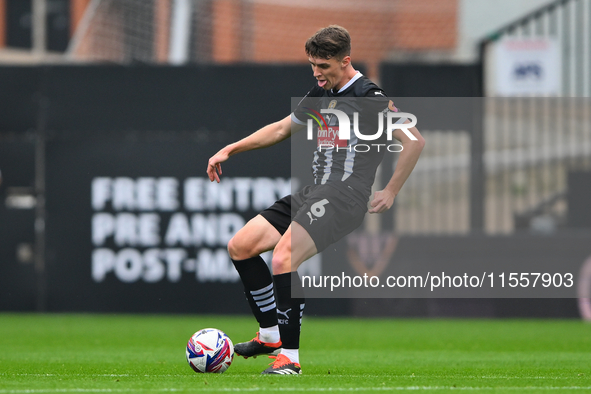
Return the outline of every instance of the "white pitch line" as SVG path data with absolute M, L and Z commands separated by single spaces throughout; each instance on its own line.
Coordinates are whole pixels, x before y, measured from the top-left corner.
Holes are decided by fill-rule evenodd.
M 397 387 L 357 387 L 353 388 L 297 387 L 264 387 L 242 388 L 200 388 L 199 391 L 212 392 L 237 392 L 241 391 L 254 392 L 273 392 L 277 391 L 286 392 L 292 391 L 301 392 L 350 392 L 373 391 L 435 391 L 444 390 L 477 391 L 508 390 L 517 391 L 539 391 L 570 390 L 574 391 L 583 390 L 591 390 L 591 386 L 566 386 L 562 387 L 558 386 L 547 387 L 531 386 L 523 387 L 515 386 L 493 387 L 474 387 L 466 386 L 462 387 L 446 386 L 401 386 Z M 0 394 L 29 394 L 52 393 L 114 393 L 137 392 L 177 392 L 191 390 L 182 388 L 142 389 L 94 389 L 73 388 L 69 389 L 12 389 L 6 390 L 0 389 Z
M 193 374 L 42 374 L 20 373 L 11 374 L 9 373 L 0 373 L 0 376 L 15 376 L 24 377 L 28 376 L 35 377 L 140 377 L 138 378 L 150 377 L 154 378 L 159 377 L 194 378 Z M 332 372 L 330 378 L 337 378 L 341 377 L 346 378 L 409 378 L 415 379 L 418 378 L 439 378 L 452 379 L 456 376 L 444 375 L 377 375 L 365 374 L 359 375 L 343 374 L 339 374 Z M 562 380 L 576 378 L 573 376 L 560 376 L 556 377 L 548 376 L 512 376 L 500 375 L 498 376 L 462 376 L 456 378 L 467 379 L 526 379 L 549 380 Z M 224 379 L 237 378 L 243 378 L 243 375 L 224 374 Z

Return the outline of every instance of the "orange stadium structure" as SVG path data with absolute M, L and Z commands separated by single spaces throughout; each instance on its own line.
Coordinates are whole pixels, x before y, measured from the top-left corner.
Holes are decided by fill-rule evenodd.
M 331 24 L 338 24 L 348 28 L 353 38 L 353 54 L 355 61 L 367 65 L 369 75 L 376 75 L 378 64 L 401 54 L 410 55 L 427 52 L 450 53 L 455 49 L 458 32 L 458 0 L 441 0 L 435 3 L 428 0 L 366 0 L 361 8 L 358 2 L 351 0 L 338 1 L 338 9 L 333 1 L 321 0 L 306 0 L 295 3 L 287 0 L 219 0 L 203 3 L 194 3 L 191 12 L 192 62 L 225 64 L 251 62 L 258 63 L 305 63 L 302 43 L 319 28 Z M 72 31 L 82 24 L 85 31 L 79 33 L 72 54 L 75 59 L 128 62 L 123 36 L 133 34 L 134 45 L 147 45 L 146 57 L 138 60 L 146 62 L 167 63 L 168 58 L 173 16 L 173 0 L 157 0 L 153 3 L 145 2 L 129 2 L 124 6 L 105 0 L 97 3 L 86 17 L 81 10 L 94 5 L 88 0 L 72 0 Z M 150 40 L 149 44 L 143 43 L 138 40 Z M 122 7 L 130 7 L 125 12 Z

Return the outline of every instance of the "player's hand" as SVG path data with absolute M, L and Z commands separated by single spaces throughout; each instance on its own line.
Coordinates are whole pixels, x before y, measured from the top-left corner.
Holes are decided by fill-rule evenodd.
M 380 191 L 376 191 L 370 203 L 371 208 L 367 211 L 370 213 L 382 213 L 390 209 L 393 204 L 394 200 L 396 196 L 391 192 L 387 190 Z
M 229 155 L 222 149 L 217 153 L 209 159 L 207 170 L 208 176 L 211 182 L 215 181 L 220 182 L 220 177 L 222 173 L 221 163 L 229 159 Z

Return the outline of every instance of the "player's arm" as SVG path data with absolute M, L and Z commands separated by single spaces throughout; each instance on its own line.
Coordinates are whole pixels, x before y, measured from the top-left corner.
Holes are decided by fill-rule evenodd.
M 210 181 L 214 181 L 220 182 L 220 175 L 222 174 L 221 163 L 226 161 L 231 156 L 238 153 L 268 147 L 276 144 L 290 137 L 292 133 L 299 131 L 302 126 L 292 122 L 291 115 L 279 121 L 272 123 L 260 129 L 248 136 L 234 143 L 230 144 L 223 148 L 210 158 L 208 164 L 207 171 Z
M 400 129 L 393 130 L 393 137 L 400 141 L 403 148 L 399 155 L 395 170 L 390 180 L 383 190 L 375 192 L 374 196 L 371 202 L 371 209 L 368 210 L 369 213 L 381 213 L 391 208 L 395 198 L 414 168 L 419 158 L 421 152 L 425 144 L 425 140 L 421 135 L 416 127 L 413 127 L 408 129 L 417 140 L 412 140 Z M 410 123 L 408 120 L 404 123 Z

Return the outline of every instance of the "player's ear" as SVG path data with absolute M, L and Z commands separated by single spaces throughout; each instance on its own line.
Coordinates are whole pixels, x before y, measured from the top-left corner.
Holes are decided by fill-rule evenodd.
M 341 64 L 343 68 L 347 67 L 351 62 L 351 58 L 350 56 L 346 56 L 341 60 Z

